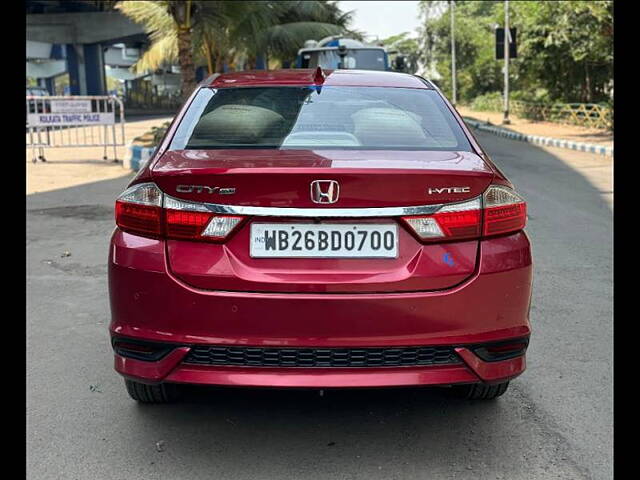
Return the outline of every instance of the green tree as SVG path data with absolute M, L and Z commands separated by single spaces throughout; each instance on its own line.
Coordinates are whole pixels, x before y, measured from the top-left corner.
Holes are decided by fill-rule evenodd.
M 494 39 L 493 35 L 497 8 L 503 4 L 491 1 L 477 1 L 472 2 L 455 2 L 455 35 L 458 96 L 462 102 L 469 101 L 476 96 L 499 89 L 501 65 L 494 60 Z M 428 65 L 434 65 L 440 78 L 439 85 L 447 95 L 452 93 L 451 74 L 451 50 L 450 7 L 449 2 L 423 2 L 421 12 L 424 22 L 422 33 L 428 32 L 429 37 L 423 41 L 426 55 L 422 60 Z
M 306 40 L 313 39 L 318 40 L 327 36 L 344 34 L 352 37 L 359 36 L 358 32 L 349 31 L 349 26 L 352 21 L 353 12 L 342 12 L 338 7 L 337 2 L 303 1 L 279 1 L 274 3 L 277 19 L 276 24 L 259 32 L 256 36 L 256 45 L 265 45 L 269 56 L 277 59 L 281 62 L 294 60 L 298 51 L 303 45 Z
M 608 83 L 613 77 L 613 1 L 604 1 L 528 2 L 513 2 L 517 21 L 522 31 L 520 39 L 522 58 L 518 65 L 518 71 L 526 85 L 537 86 L 547 89 L 551 98 L 571 102 L 590 102 L 606 100 Z
M 401 55 L 405 57 L 405 71 L 408 73 L 414 74 L 418 71 L 419 65 L 418 63 L 421 57 L 420 46 L 417 39 L 409 36 L 410 32 L 405 32 L 386 38 L 379 42 L 385 46 L 389 52 L 397 52 L 397 55 Z
M 192 53 L 192 26 L 201 24 L 200 17 L 196 15 L 202 2 L 194 2 L 190 0 L 183 1 L 129 1 L 117 3 L 116 8 L 136 22 L 143 25 L 152 42 L 152 46 L 145 54 L 137 67 L 137 71 L 160 68 L 161 64 L 178 60 L 180 64 L 182 92 L 184 97 L 188 96 L 195 86 L 195 70 Z
M 518 58 L 511 60 L 511 86 L 514 96 L 526 99 L 535 99 L 536 95 L 543 95 L 549 100 L 567 102 L 595 102 L 608 100 L 607 90 L 613 76 L 613 26 L 611 1 L 524 1 L 510 2 L 510 26 L 517 28 Z M 495 25 L 504 25 L 504 3 L 489 1 L 457 1 L 455 5 L 456 13 L 456 65 L 458 73 L 458 88 L 460 99 L 465 103 L 480 95 L 501 91 L 503 87 L 502 70 L 503 63 L 495 59 Z M 448 95 L 451 91 L 450 3 L 441 1 L 421 1 L 422 26 L 420 30 L 423 60 L 426 65 L 435 65 L 443 89 Z

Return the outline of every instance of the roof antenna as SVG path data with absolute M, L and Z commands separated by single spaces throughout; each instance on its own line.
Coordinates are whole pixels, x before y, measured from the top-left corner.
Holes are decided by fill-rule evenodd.
M 314 79 L 314 84 L 318 85 L 322 85 L 324 82 L 326 77 L 321 67 L 319 66 L 318 66 L 314 74 L 313 81 Z

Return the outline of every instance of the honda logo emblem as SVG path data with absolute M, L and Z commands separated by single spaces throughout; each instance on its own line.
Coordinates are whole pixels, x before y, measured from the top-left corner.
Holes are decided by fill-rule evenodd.
M 339 197 L 339 185 L 337 181 L 331 180 L 316 180 L 311 183 L 311 199 L 314 203 L 323 204 L 332 204 L 337 202 Z

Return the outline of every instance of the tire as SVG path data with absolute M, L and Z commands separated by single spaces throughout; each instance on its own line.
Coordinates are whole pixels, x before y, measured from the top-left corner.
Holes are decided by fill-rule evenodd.
M 474 400 L 489 400 L 494 399 L 504 394 L 509 386 L 509 381 L 506 382 L 492 385 L 480 384 L 475 384 L 455 386 L 452 392 L 456 397 Z
M 134 400 L 141 403 L 155 404 L 170 403 L 175 401 L 179 398 L 177 386 L 172 384 L 165 384 L 149 385 L 126 379 L 125 378 L 125 383 L 128 394 Z

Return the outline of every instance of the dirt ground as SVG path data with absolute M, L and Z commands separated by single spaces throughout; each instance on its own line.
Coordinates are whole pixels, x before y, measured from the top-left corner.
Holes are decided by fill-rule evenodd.
M 44 192 L 104 180 L 116 178 L 131 174 L 130 170 L 123 168 L 122 163 L 126 150 L 126 145 L 116 147 L 117 158 L 121 161 L 117 163 L 113 162 L 113 147 L 109 147 L 107 151 L 109 159 L 103 160 L 104 147 L 58 148 L 45 149 L 46 162 L 32 163 L 32 149 L 26 148 L 26 155 L 27 182 L 26 189 L 28 194 Z M 172 116 L 156 116 L 154 117 L 135 117 L 127 121 L 125 128 L 125 144 L 149 130 L 154 126 L 159 126 L 163 123 L 171 120 Z
M 613 146 L 613 132 L 601 129 L 581 127 L 572 125 L 567 125 L 550 122 L 536 122 L 518 117 L 510 114 L 511 124 L 502 126 L 503 112 L 482 112 L 474 111 L 467 107 L 463 106 L 457 106 L 456 108 L 463 117 L 468 117 L 481 122 L 488 122 L 494 125 L 503 127 L 521 133 L 529 135 L 536 135 L 589 143 L 611 147 Z

